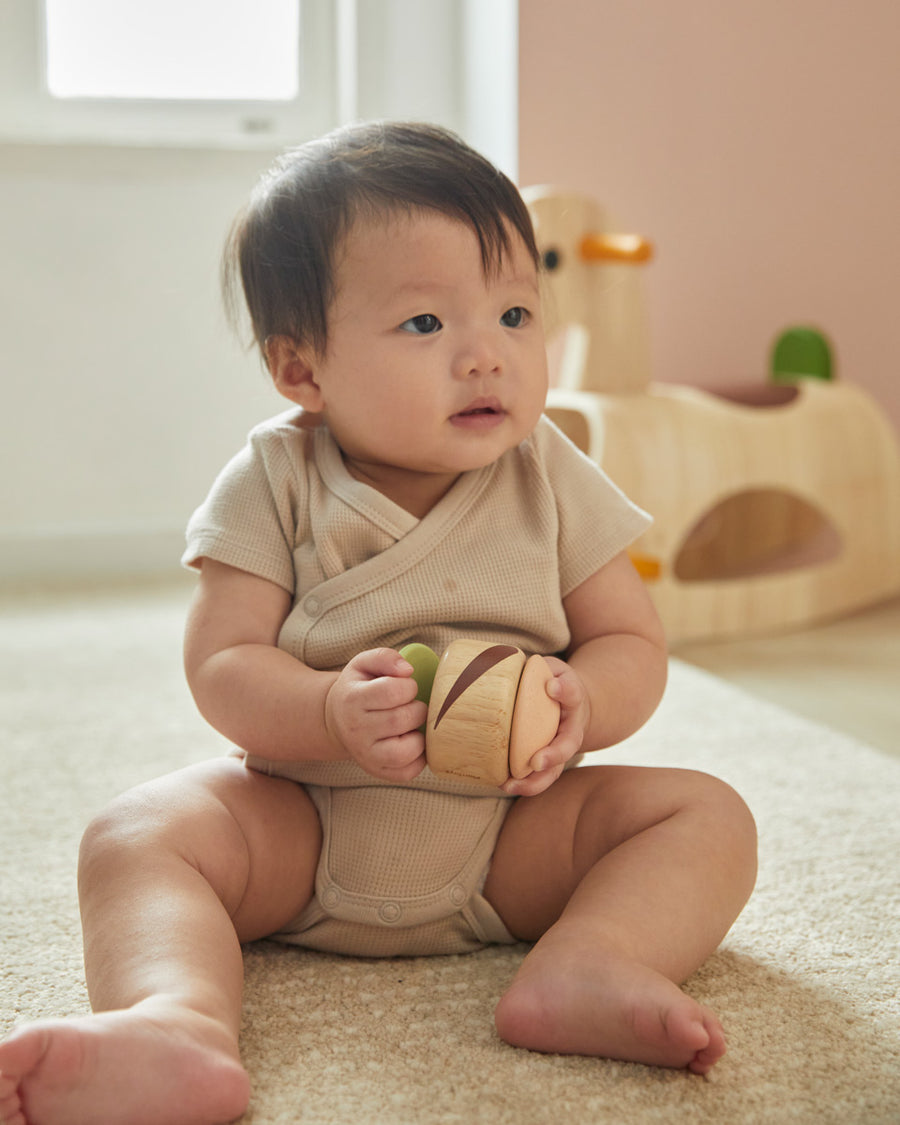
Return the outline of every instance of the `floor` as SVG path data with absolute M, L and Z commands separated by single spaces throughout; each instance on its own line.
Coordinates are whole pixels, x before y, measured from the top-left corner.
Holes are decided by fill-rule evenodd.
M 708 643 L 692 643 L 675 647 L 672 654 L 758 696 L 848 734 L 900 758 L 900 597 L 841 619 L 807 629 L 766 637 Z

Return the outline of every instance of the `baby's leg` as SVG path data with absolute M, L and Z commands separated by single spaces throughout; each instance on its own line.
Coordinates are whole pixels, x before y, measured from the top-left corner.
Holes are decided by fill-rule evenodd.
M 711 777 L 690 771 L 603 766 L 571 770 L 539 797 L 519 799 L 507 817 L 484 890 L 514 936 L 537 942 L 497 1007 L 497 1031 L 507 1042 L 540 1051 L 595 1055 L 707 1072 L 726 1050 L 718 1018 L 676 987 L 718 946 L 748 898 L 756 876 L 756 835 L 751 815 L 733 789 Z
M 21 1028 L 0 1045 L 0 1120 L 18 1125 L 84 1125 L 91 1121 L 109 1125 L 210 1125 L 232 1121 L 246 1109 L 250 1086 L 237 1054 L 243 973 L 240 944 L 276 931 L 302 909 L 311 896 L 320 842 L 318 815 L 299 785 L 252 773 L 235 759 L 223 759 L 176 773 L 124 795 L 89 828 L 82 845 L 79 879 L 87 981 L 94 1015 L 66 1021 L 44 1021 Z

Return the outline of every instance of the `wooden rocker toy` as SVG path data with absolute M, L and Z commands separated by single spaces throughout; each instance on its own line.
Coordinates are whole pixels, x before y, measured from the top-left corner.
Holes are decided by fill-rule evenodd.
M 832 378 L 830 349 L 822 334 L 806 328 L 790 329 L 778 339 L 772 357 L 772 381 L 726 394 L 651 381 L 648 338 L 639 267 L 652 253 L 644 239 L 619 235 L 595 201 L 537 187 L 524 193 L 533 218 L 545 273 L 545 317 L 549 338 L 567 329 L 555 385 L 548 398 L 547 415 L 635 501 L 654 516 L 654 525 L 635 543 L 632 556 L 656 604 L 671 643 L 740 635 L 806 624 L 875 603 L 900 590 L 900 448 L 890 422 L 874 400 L 858 387 Z

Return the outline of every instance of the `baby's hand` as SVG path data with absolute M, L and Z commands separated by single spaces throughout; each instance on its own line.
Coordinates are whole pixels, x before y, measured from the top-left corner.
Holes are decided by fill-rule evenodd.
M 546 660 L 555 676 L 547 686 L 547 693 L 560 704 L 560 720 L 556 735 L 548 745 L 536 753 L 532 759 L 533 772 L 523 779 L 511 779 L 502 787 L 508 794 L 518 796 L 534 796 L 544 791 L 558 779 L 567 763 L 581 748 L 585 732 L 590 720 L 590 710 L 587 693 L 577 672 L 558 658 L 547 656 Z
M 424 736 L 418 728 L 425 722 L 427 709 L 425 704 L 416 700 L 417 686 L 412 677 L 412 666 L 391 649 L 381 648 L 360 653 L 348 663 L 328 692 L 325 704 L 325 722 L 329 732 L 367 773 L 384 780 L 407 781 L 418 775 L 425 765 Z

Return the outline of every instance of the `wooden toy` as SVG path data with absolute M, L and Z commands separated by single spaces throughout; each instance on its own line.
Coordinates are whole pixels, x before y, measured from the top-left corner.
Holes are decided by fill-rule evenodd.
M 773 352 L 773 380 L 725 394 L 650 381 L 646 328 L 638 265 L 648 254 L 635 254 L 630 263 L 596 260 L 582 251 L 596 221 L 607 239 L 610 222 L 594 204 L 543 188 L 526 191 L 546 269 L 546 322 L 565 339 L 559 375 L 548 399 L 547 415 L 634 500 L 654 516 L 655 523 L 635 544 L 631 556 L 647 584 L 672 643 L 743 635 L 806 624 L 872 604 L 900 590 L 900 449 L 895 431 L 877 403 L 861 389 L 833 378 L 830 355 L 822 352 L 822 335 L 793 329 L 783 335 Z M 611 330 L 613 343 L 595 338 Z
M 544 320 L 548 339 L 560 334 L 563 346 L 555 384 L 560 388 L 601 393 L 640 391 L 649 385 L 651 377 L 649 338 L 638 266 L 652 259 L 653 247 L 642 236 L 619 234 L 608 214 L 594 201 L 581 195 L 563 194 L 549 188 L 530 188 L 523 193 L 531 213 L 541 254 L 545 281 Z
M 474 640 L 454 640 L 438 661 L 430 693 L 426 726 L 426 757 L 430 770 L 439 776 L 500 787 L 511 777 L 521 778 L 531 773 L 530 758 L 554 738 L 559 724 L 560 705 L 548 696 L 545 688 L 553 677 L 549 665 L 539 654 L 527 658 L 516 646 L 492 644 Z M 412 645 L 401 650 L 401 655 L 413 664 L 420 695 L 430 672 L 430 662 L 421 651 L 426 646 Z

